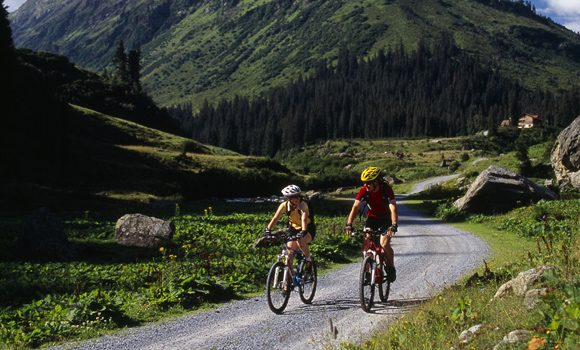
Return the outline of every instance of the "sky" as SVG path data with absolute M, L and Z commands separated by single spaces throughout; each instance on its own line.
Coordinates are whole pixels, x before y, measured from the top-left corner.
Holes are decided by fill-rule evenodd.
M 534 5 L 536 9 L 536 13 L 549 17 L 556 22 L 575 32 L 580 33 L 580 0 L 531 0 L 532 5 Z M 8 11 L 10 12 L 14 11 L 27 0 L 5 0 L 3 5 L 9 6 Z

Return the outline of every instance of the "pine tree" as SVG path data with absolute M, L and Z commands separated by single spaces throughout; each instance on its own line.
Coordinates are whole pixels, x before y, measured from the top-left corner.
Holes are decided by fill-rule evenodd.
M 128 66 L 127 59 L 127 54 L 126 56 L 123 40 L 120 40 L 119 44 L 115 52 L 112 62 L 115 68 L 115 72 L 114 74 L 115 78 L 124 83 L 129 83 L 129 72 L 127 66 Z
M 128 59 L 128 73 L 129 81 L 132 86 L 137 93 L 141 90 L 140 76 L 141 66 L 140 60 L 141 56 L 141 49 L 139 44 L 137 48 L 138 49 L 134 49 L 129 52 Z
M 11 70 L 10 66 L 13 61 L 14 57 L 14 49 L 11 29 L 9 25 L 8 12 L 4 4 L 4 0 L 0 0 L 0 70 L 2 79 L 1 80 L 4 85 L 6 82 L 7 75 Z
M 519 100 L 519 95 L 517 91 L 518 90 L 511 90 L 509 94 L 509 109 L 508 113 L 509 113 L 510 126 L 514 127 L 518 127 L 520 113 Z
M 7 108 L 12 105 L 11 102 L 14 93 L 14 89 L 9 84 L 14 81 L 13 74 L 13 67 L 15 63 L 14 50 L 11 28 L 9 27 L 8 13 L 4 4 L 4 0 L 0 0 L 0 107 L 2 111 L 0 114 L 0 137 L 3 129 L 7 128 L 2 124 L 7 117 Z

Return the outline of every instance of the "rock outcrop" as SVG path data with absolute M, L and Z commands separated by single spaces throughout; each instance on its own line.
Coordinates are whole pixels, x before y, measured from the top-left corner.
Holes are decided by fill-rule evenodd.
M 160 219 L 139 214 L 126 214 L 117 221 L 115 231 L 115 241 L 120 244 L 129 246 L 148 247 L 158 247 L 163 245 L 167 241 L 172 239 L 175 232 L 175 224 Z
M 580 115 L 565 129 L 560 133 L 552 149 L 551 156 L 551 163 L 555 173 L 558 185 L 562 187 L 572 186 L 573 187 L 580 187 Z
M 467 210 L 473 213 L 477 213 L 488 214 L 506 212 L 524 204 L 532 202 L 537 202 L 543 199 L 548 200 L 553 200 L 558 198 L 557 194 L 550 190 L 533 182 L 526 178 L 504 167 L 492 165 L 481 173 L 469 188 L 466 194 L 455 202 L 454 205 L 458 210 Z

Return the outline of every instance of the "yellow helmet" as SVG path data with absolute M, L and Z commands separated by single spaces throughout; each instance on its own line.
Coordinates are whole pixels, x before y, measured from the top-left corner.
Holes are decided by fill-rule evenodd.
M 376 167 L 369 167 L 362 172 L 361 176 L 361 180 L 365 182 L 370 181 L 377 179 L 380 173 L 380 169 Z

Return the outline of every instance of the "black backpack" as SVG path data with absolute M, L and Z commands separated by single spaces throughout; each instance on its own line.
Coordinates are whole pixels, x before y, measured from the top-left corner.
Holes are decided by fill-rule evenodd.
M 389 188 L 391 187 L 390 186 L 384 179 L 380 179 L 379 182 L 382 187 L 382 196 L 383 204 L 378 207 L 388 206 L 389 204 L 390 199 L 386 192 L 388 187 Z M 365 207 L 366 208 L 367 208 L 367 206 L 372 213 L 372 210 L 369 204 L 370 198 L 370 193 L 367 191 L 362 199 L 365 203 L 365 204 L 360 212 L 360 217 L 362 217 L 364 213 L 366 213 Z

